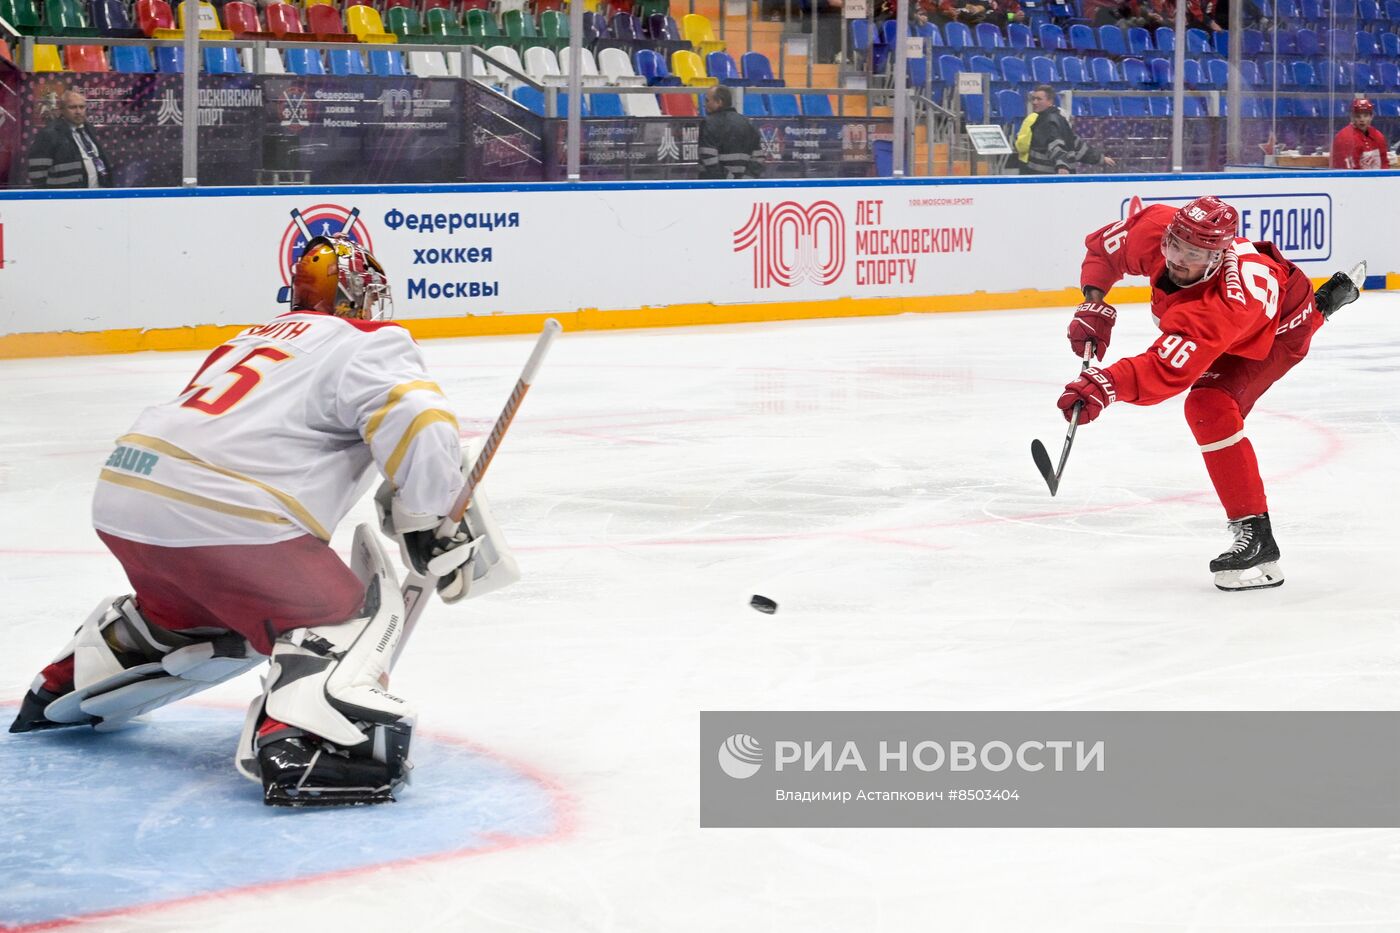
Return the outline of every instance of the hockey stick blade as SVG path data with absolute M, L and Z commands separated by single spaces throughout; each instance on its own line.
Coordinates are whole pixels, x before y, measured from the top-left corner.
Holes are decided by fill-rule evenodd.
M 1047 484 L 1052 497 L 1056 495 L 1059 481 L 1056 475 L 1047 450 L 1042 442 L 1038 439 L 1033 439 L 1031 446 L 1031 452 L 1034 463 Z
M 1351 280 L 1358 290 L 1363 288 L 1367 273 L 1367 263 L 1365 259 L 1358 263 L 1348 272 L 1348 276 Z

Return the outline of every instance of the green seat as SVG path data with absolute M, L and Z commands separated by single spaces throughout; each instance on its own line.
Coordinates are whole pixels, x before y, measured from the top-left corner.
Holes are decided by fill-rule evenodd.
M 547 39 L 556 40 L 567 43 L 570 37 L 568 16 L 561 11 L 551 10 L 542 14 L 540 24 L 542 36 Z
M 669 0 L 636 0 L 634 6 L 633 13 L 640 23 L 645 23 L 648 16 L 655 14 L 669 15 Z
M 503 38 L 494 16 L 489 11 L 478 9 L 471 9 L 466 12 L 465 25 L 465 31 L 467 36 L 473 39 L 499 39 Z
M 454 12 L 448 8 L 436 8 L 426 11 L 426 23 L 427 33 L 431 40 L 440 44 L 470 44 L 473 40 L 464 34 L 461 26 Z
M 504 28 L 505 35 L 513 39 L 537 38 L 539 35 L 533 15 L 520 10 L 508 10 L 502 16 L 502 24 Z
M 44 31 L 41 26 L 41 21 L 35 0 L 0 0 L 0 15 L 16 28 L 20 33 L 28 35 L 36 35 Z
M 84 14 L 72 0 L 46 0 L 45 9 L 47 22 L 45 32 L 50 35 L 71 36 L 97 36 L 99 31 L 90 27 Z
M 390 33 L 398 36 L 401 42 L 423 42 L 428 40 L 424 33 L 423 25 L 418 12 L 415 8 L 406 6 L 397 6 L 389 8 L 385 13 L 384 18 L 385 29 Z

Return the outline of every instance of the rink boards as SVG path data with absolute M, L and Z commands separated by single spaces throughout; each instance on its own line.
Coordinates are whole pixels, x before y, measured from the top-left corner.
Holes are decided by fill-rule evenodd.
M 879 180 L 821 182 L 501 185 L 24 192 L 0 194 L 0 357 L 203 348 L 277 312 L 274 298 L 308 234 L 346 232 L 374 250 L 389 272 L 396 296 L 396 314 L 421 338 L 536 331 L 544 316 L 557 316 L 569 331 L 1074 304 L 1085 234 L 1125 216 L 1138 203 L 1180 203 L 1203 194 L 1221 195 L 1241 210 L 1243 236 L 1276 242 L 1315 279 L 1367 258 L 1373 287 L 1384 287 L 1400 266 L 1400 245 L 1373 232 L 1400 207 L 1400 191 L 1386 172 L 1037 178 Z M 1141 278 L 1114 291 L 1119 302 L 1146 299 Z

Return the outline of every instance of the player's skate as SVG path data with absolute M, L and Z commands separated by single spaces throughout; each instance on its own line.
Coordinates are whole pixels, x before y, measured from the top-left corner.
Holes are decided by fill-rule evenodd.
M 1316 307 L 1325 319 L 1330 317 L 1335 311 L 1359 299 L 1359 290 L 1366 277 L 1367 263 L 1363 260 L 1347 273 L 1337 272 L 1316 291 L 1315 298 Z
M 1215 585 L 1223 591 L 1237 591 L 1281 586 L 1284 579 L 1278 564 L 1280 551 L 1273 537 L 1268 513 L 1263 513 L 1228 523 L 1234 538 L 1232 546 L 1210 563 L 1210 569 L 1215 575 Z
M 341 624 L 291 630 L 277 639 L 263 693 L 250 707 L 235 759 L 239 772 L 263 785 L 265 804 L 284 806 L 329 806 L 393 802 L 394 792 L 407 782 L 411 766 L 407 756 L 415 715 L 405 702 L 380 688 L 402 633 L 403 600 L 383 547 L 366 525 L 359 525 L 354 536 L 352 568 L 366 584 L 366 597 L 361 616 Z
M 140 613 L 132 596 L 107 597 L 79 628 L 66 648 L 35 679 L 9 732 L 21 732 L 88 724 L 101 729 L 117 728 L 132 718 L 232 678 L 266 659 L 250 649 L 245 639 L 232 633 L 173 632 L 148 623 Z

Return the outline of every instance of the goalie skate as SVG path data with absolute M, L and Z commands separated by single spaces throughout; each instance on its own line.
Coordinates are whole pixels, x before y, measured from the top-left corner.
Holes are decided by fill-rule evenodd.
M 1283 584 L 1284 578 L 1278 564 L 1280 551 L 1273 537 L 1268 513 L 1263 513 L 1228 523 L 1234 538 L 1232 546 L 1210 563 L 1217 589 L 1228 592 L 1277 587 Z

